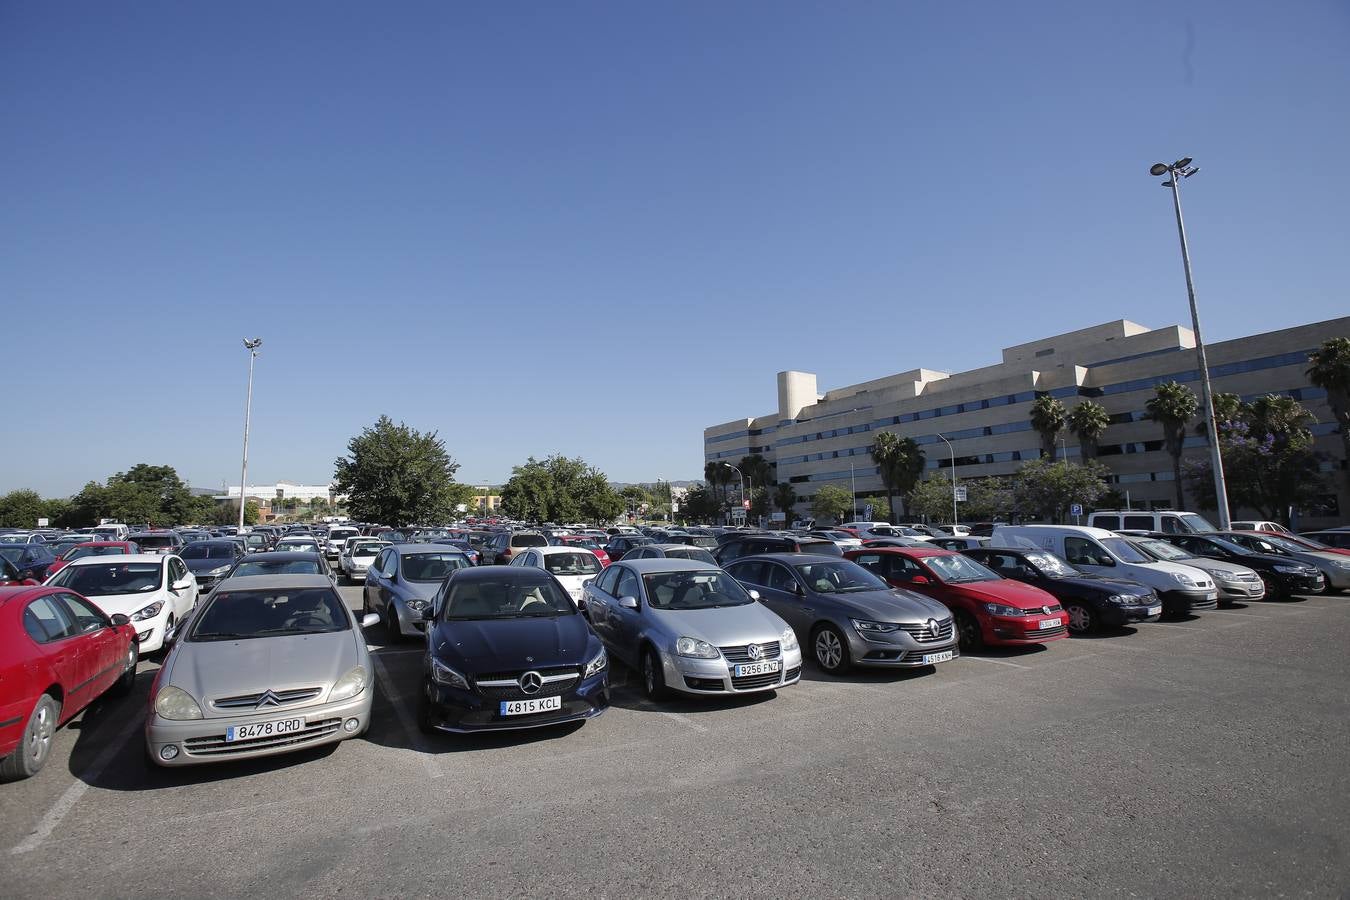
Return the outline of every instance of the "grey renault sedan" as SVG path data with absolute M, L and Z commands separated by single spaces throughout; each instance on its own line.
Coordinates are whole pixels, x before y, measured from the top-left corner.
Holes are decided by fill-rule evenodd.
M 373 691 L 373 672 L 362 628 L 379 622 L 379 616 L 369 615 L 357 622 L 325 575 L 251 576 L 223 581 L 183 626 L 157 677 L 144 732 L 150 760 L 162 766 L 180 766 L 271 755 L 347 739 L 364 733 L 370 722 Z
M 726 570 L 746 587 L 756 589 L 763 602 L 790 623 L 822 669 L 830 674 L 841 674 L 853 666 L 918 667 L 949 661 L 959 656 L 958 641 L 951 612 L 945 605 L 913 592 L 895 589 L 856 563 L 831 556 L 811 554 L 769 554 L 735 560 Z
M 801 653 L 793 629 L 719 568 L 700 561 L 672 558 L 624 559 L 585 584 L 583 599 L 592 627 L 611 654 L 639 671 L 646 696 L 656 700 L 673 691 L 689 694 L 735 694 L 774 690 L 800 681 Z
M 416 543 L 387 544 L 366 570 L 362 611 L 376 613 L 382 617 L 389 641 L 396 642 L 405 637 L 421 637 L 426 631 L 424 614 L 444 580 L 456 569 L 471 567 L 471 563 L 463 552 L 448 545 Z

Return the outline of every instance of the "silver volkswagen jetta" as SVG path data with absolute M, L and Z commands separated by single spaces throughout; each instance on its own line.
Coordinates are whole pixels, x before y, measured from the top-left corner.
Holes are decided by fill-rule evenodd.
M 369 725 L 373 693 L 373 673 L 362 627 L 377 623 L 380 617 L 369 614 L 359 624 L 342 601 L 329 578 L 322 575 L 280 575 L 225 579 L 183 626 L 155 681 L 145 728 L 148 755 L 157 765 L 178 766 L 271 755 L 338 741 L 362 734 Z
M 772 690 L 796 683 L 800 678 L 801 652 L 792 628 L 722 570 L 701 561 L 671 558 L 622 560 L 585 585 L 583 598 L 592 626 L 611 654 L 641 672 L 643 689 L 654 700 L 673 690 L 690 694 L 735 694 Z

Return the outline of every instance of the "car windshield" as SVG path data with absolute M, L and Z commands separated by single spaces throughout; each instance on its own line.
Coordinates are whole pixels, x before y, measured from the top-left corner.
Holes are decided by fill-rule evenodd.
M 1276 538 L 1288 544 L 1293 544 L 1301 549 L 1324 550 L 1333 549 L 1328 545 L 1309 537 L 1301 535 L 1296 538 L 1286 535 Z
M 179 555 L 183 560 L 204 559 L 229 559 L 234 557 L 234 550 L 231 545 L 214 543 L 196 542 L 182 549 Z
M 551 553 L 544 556 L 544 568 L 552 574 L 562 576 L 577 576 L 598 574 L 601 570 L 598 558 L 591 552 L 584 550 L 579 552 Z
M 255 559 L 247 559 L 242 561 L 231 570 L 229 577 L 237 577 L 263 575 L 298 574 L 327 574 L 316 559 L 296 559 L 292 560 L 278 559 L 259 560 Z
M 549 545 L 548 539 L 542 534 L 516 534 L 511 537 L 509 545 L 513 548 L 534 547 L 541 547 Z
M 1150 558 L 1132 545 L 1127 539 L 1120 537 L 1109 537 L 1100 539 L 1101 544 L 1121 561 L 1134 564 L 1151 562 Z
M 1055 554 L 1043 552 L 1025 554 L 1025 559 L 1044 576 L 1053 578 L 1072 577 L 1082 576 L 1083 573 Z
M 24 534 L 10 534 L 8 535 L 0 535 L 0 544 L 24 544 L 28 542 L 28 536 Z
M 297 541 L 283 540 L 277 544 L 275 548 L 277 551 L 290 552 L 300 551 L 301 552 L 318 552 L 318 544 L 312 541 Z
M 1164 560 L 1174 560 L 1195 559 L 1193 555 L 1178 547 L 1165 541 L 1156 539 L 1147 539 L 1135 541 L 1148 552 Z
M 851 561 L 841 561 L 804 564 L 795 566 L 796 571 L 800 574 L 808 588 L 818 593 L 847 593 L 880 590 L 890 590 L 889 586 L 875 575 Z
M 1205 539 L 1227 552 L 1241 556 L 1246 556 L 1255 555 L 1255 551 L 1241 545 L 1225 538 L 1213 537 L 1209 537 Z
M 642 576 L 648 601 L 653 608 L 669 610 L 702 609 L 745 605 L 753 602 L 748 594 L 733 577 L 717 569 L 649 573 Z
M 474 579 L 453 585 L 445 604 L 445 619 L 450 620 L 509 619 L 535 617 L 550 617 L 578 613 L 572 601 L 561 592 L 553 581 L 540 573 L 537 580 L 501 579 Z
M 419 582 L 439 582 L 456 569 L 469 567 L 468 559 L 460 552 L 432 552 L 403 555 L 402 560 L 403 575 L 408 581 Z
M 165 549 L 177 546 L 178 542 L 175 536 L 167 535 L 159 535 L 144 534 L 133 537 L 141 548 Z
M 955 554 L 951 555 L 925 556 L 923 560 L 944 583 L 969 583 L 986 581 L 1001 580 L 1001 576 L 986 567 L 964 555 Z
M 128 552 L 124 547 L 118 546 L 83 546 L 77 545 L 68 549 L 62 557 L 67 562 L 88 556 L 117 555 L 123 555 Z
M 668 558 L 688 559 L 711 565 L 717 565 L 715 558 L 705 549 L 695 546 L 688 546 L 679 548 L 666 550 L 664 555 Z
M 189 641 L 235 640 L 344 631 L 350 628 L 348 613 L 332 588 L 313 587 L 308 588 L 261 590 L 232 590 L 214 595 L 193 628 Z
M 1212 532 L 1217 530 L 1206 518 L 1194 513 L 1184 513 L 1177 516 L 1181 524 L 1186 528 L 1195 533 Z
M 369 543 L 360 543 L 352 545 L 349 555 L 356 556 L 371 556 L 376 555 L 385 544 L 374 542 Z
M 51 579 L 50 585 L 68 588 L 86 596 L 101 596 L 147 592 L 157 590 L 161 583 L 161 566 L 157 563 L 107 563 L 67 566 Z
M 1261 539 L 1266 541 L 1276 547 L 1287 552 L 1292 553 L 1306 552 L 1308 548 L 1304 547 L 1293 541 L 1277 536 L 1270 534 L 1263 534 Z

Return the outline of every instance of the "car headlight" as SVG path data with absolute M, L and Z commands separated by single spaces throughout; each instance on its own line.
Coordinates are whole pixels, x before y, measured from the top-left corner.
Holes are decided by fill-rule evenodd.
M 1172 573 L 1172 578 L 1179 583 L 1186 586 L 1195 586 L 1196 584 L 1195 580 L 1189 575 L 1182 573 Z
M 168 685 L 160 689 L 156 696 L 154 707 L 156 714 L 163 718 L 173 720 L 195 720 L 203 718 L 202 710 L 193 698 L 186 692 L 172 685 Z
M 798 649 L 799 645 L 797 638 L 791 627 L 784 629 L 780 637 L 780 648 L 784 651 L 788 651 Z
M 223 565 L 210 570 L 204 573 L 209 576 L 217 576 L 222 575 L 229 571 L 230 567 L 229 565 Z
M 850 619 L 851 623 L 860 636 L 867 640 L 879 640 L 882 635 L 890 634 L 899 630 L 899 625 L 895 623 L 887 623 L 868 620 Z
M 329 701 L 337 701 L 347 699 L 361 693 L 367 684 L 368 674 L 364 667 L 358 665 L 346 672 L 333 686 L 329 695 Z
M 1346 569 L 1350 568 L 1350 560 L 1331 560 L 1333 565 L 1338 568 Z
M 411 599 L 405 601 L 405 605 L 411 610 L 419 613 L 424 611 L 429 605 L 428 601 L 421 599 Z
M 135 612 L 129 617 L 131 621 L 143 621 L 154 617 L 160 613 L 164 606 L 163 601 L 156 601 Z
M 1288 574 L 1305 574 L 1306 572 L 1305 567 L 1292 565 L 1276 564 L 1274 567 L 1275 571 Z
M 586 664 L 583 673 L 583 679 L 588 678 L 603 671 L 607 668 L 607 655 L 603 647 L 597 655 Z
M 676 652 L 678 656 L 707 659 L 715 659 L 719 657 L 719 651 L 708 642 L 690 637 L 679 637 L 676 642 Z
M 464 675 L 433 657 L 431 661 L 431 672 L 433 680 L 438 683 L 465 690 L 469 690 L 468 682 Z
M 1136 598 L 1130 595 L 1113 594 L 1107 598 L 1108 603 L 1119 605 L 1129 605 L 1135 602 Z
M 996 603 L 989 602 L 982 605 L 992 615 L 1010 617 L 1020 617 L 1026 615 L 1027 611 L 1020 608 L 1010 606 Z

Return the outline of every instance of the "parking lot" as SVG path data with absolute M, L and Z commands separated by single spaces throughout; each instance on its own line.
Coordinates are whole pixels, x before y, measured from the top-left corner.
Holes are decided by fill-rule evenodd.
M 53 758 L 39 777 L 0 787 L 0 863 L 9 896 L 166 895 L 534 896 L 1053 895 L 1340 895 L 1350 888 L 1350 661 L 1350 597 L 1326 596 L 1228 609 L 1104 636 L 959 659 L 932 672 L 861 674 L 830 680 L 808 666 L 800 686 L 745 699 L 646 703 L 623 667 L 613 670 L 614 706 L 606 715 L 582 727 L 467 738 L 421 736 L 412 721 L 421 650 L 372 642 L 378 679 L 374 724 L 367 735 L 331 748 L 247 763 L 164 771 L 145 762 L 140 729 L 155 662 L 144 661 L 133 697 L 102 700 L 59 733 Z M 345 587 L 346 600 L 359 608 L 360 588 Z

